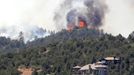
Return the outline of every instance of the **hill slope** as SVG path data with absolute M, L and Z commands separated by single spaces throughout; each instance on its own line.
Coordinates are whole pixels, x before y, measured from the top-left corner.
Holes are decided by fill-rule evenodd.
M 18 53 L 14 53 L 2 54 L 0 56 L 0 75 L 18 75 L 17 68 L 22 65 L 26 66 L 27 67 L 41 68 L 43 71 L 37 74 L 42 75 L 50 74 L 53 75 L 70 75 L 72 74 L 71 70 L 73 66 L 79 65 L 83 66 L 84 64 L 88 64 L 94 62 L 92 61 L 98 60 L 104 57 L 111 56 L 115 56 L 120 57 L 123 59 L 121 65 L 121 75 L 133 75 L 134 73 L 134 44 L 133 37 L 127 39 L 121 36 L 122 35 L 114 36 L 107 34 L 101 34 L 95 31 L 93 31 L 85 29 L 78 29 L 71 32 L 68 32 L 64 30 L 58 33 L 54 34 L 51 35 L 45 38 L 34 40 L 36 41 L 30 42 L 25 46 L 28 47 L 24 50 L 22 50 Z M 109 74 L 112 75 L 119 75 L 119 72 L 117 68 L 116 69 L 114 65 L 111 65 L 109 68 Z

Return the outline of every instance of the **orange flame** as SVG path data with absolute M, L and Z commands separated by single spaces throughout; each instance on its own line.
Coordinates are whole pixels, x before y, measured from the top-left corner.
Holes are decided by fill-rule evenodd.
M 80 28 L 84 28 L 86 25 L 84 21 L 79 21 L 79 26 Z

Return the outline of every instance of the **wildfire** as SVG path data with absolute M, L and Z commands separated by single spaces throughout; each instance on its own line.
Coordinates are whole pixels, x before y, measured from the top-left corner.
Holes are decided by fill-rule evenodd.
M 86 25 L 85 21 L 81 20 L 79 20 L 78 25 L 79 26 L 77 26 L 73 24 L 68 24 L 67 28 L 68 32 L 70 32 L 75 28 L 83 28 L 87 27 L 87 23 Z
M 86 27 L 86 23 L 83 21 L 79 21 L 79 27 L 82 28 Z

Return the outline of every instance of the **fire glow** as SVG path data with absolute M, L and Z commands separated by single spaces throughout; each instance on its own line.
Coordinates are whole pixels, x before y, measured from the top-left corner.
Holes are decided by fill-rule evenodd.
M 86 27 L 86 23 L 83 21 L 79 21 L 79 27 L 82 28 Z

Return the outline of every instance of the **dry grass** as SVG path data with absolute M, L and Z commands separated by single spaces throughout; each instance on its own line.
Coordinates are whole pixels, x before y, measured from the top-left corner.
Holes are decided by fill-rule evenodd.
M 35 71 L 31 68 L 19 68 L 18 71 L 19 71 L 23 74 L 20 75 L 32 75 L 32 72 Z

